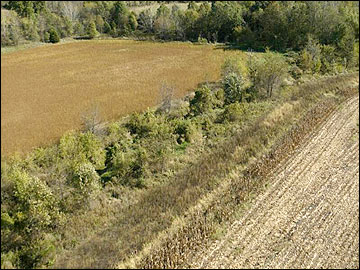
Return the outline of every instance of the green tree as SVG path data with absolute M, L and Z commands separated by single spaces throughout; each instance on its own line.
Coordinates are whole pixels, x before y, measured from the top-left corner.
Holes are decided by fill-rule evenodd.
M 44 37 L 44 42 L 48 43 L 49 41 L 50 43 L 50 36 L 49 32 L 45 32 Z
M 167 17 L 170 16 L 171 12 L 169 8 L 163 3 L 165 2 L 162 2 L 160 6 L 158 8 L 156 12 L 156 18 L 161 17 L 159 16 L 163 16 Z
M 121 1 L 116 1 L 114 5 L 110 11 L 112 23 L 113 21 L 117 29 L 121 30 L 119 31 L 124 31 L 125 29 L 128 25 L 128 18 L 129 12 L 126 6 L 125 2 Z M 111 28 L 114 29 L 114 27 Z
M 77 134 L 73 132 L 66 134 L 60 139 L 59 150 L 60 156 L 64 163 L 65 170 L 69 175 L 73 175 L 74 171 L 78 168 L 80 164 L 89 163 L 93 164 L 96 170 L 104 169 L 105 163 L 105 150 L 103 149 L 103 145 L 96 135 L 89 131 L 85 133 Z
M 205 86 L 203 86 L 203 87 L 195 91 L 195 95 L 191 101 L 190 99 L 190 115 L 196 116 L 209 111 L 210 110 L 214 107 L 214 98 L 209 87 Z
M 150 9 L 147 9 L 141 12 L 140 13 L 138 17 L 139 17 L 139 23 L 138 28 L 145 33 L 152 33 L 154 30 L 154 23 L 155 19 Z
M 190 1 L 187 8 L 189 9 L 193 9 L 193 10 L 197 11 L 198 8 L 195 2 L 196 1 Z
M 7 5 L 5 6 L 8 10 L 9 9 L 16 11 L 21 17 L 25 17 L 32 18 L 34 14 L 33 1 L 9 1 Z
M 71 36 L 74 32 L 73 24 L 71 20 L 67 17 L 64 17 L 64 31 L 66 36 Z
M 105 21 L 104 24 L 104 33 L 105 33 L 109 34 L 111 30 L 111 27 L 107 21 Z
M 58 43 L 60 41 L 60 37 L 59 37 L 58 33 L 55 28 L 50 28 L 49 32 L 48 30 L 49 34 L 49 41 L 52 43 Z
M 133 12 L 131 12 L 128 19 L 129 26 L 130 30 L 135 31 L 137 28 L 138 24 L 136 16 L 137 15 Z
M 207 38 L 215 42 L 220 41 L 220 42 L 235 41 L 234 30 L 237 27 L 242 25 L 244 21 L 242 14 L 243 13 L 242 6 L 238 2 L 232 1 L 217 1 L 212 3 L 211 10 L 208 14 L 207 18 L 208 26 L 208 32 L 211 36 Z
M 193 41 L 197 40 L 199 36 L 199 32 L 197 28 L 197 20 L 199 19 L 199 15 L 196 9 L 195 9 L 192 8 L 185 11 L 183 19 L 184 23 L 185 31 L 186 38 Z
M 157 8 L 154 24 L 154 30 L 157 36 L 162 39 L 170 39 L 172 35 L 172 23 L 171 12 L 169 8 L 162 2 L 158 9 Z
M 105 23 L 103 19 L 100 15 L 96 15 L 95 19 L 96 27 L 97 31 L 101 33 L 105 31 L 104 30 Z
M 263 42 L 263 47 L 267 46 L 275 50 L 280 51 L 284 51 L 287 47 L 288 41 L 288 37 L 287 33 L 288 31 L 288 27 L 286 9 L 282 3 L 276 2 L 272 2 L 264 11 L 261 18 L 261 23 L 262 29 L 259 35 Z
M 99 34 L 97 30 L 96 31 L 96 26 L 94 22 L 92 21 L 91 21 L 88 26 L 88 28 L 87 33 L 90 38 L 94 38 L 95 37 Z
M 232 72 L 227 74 L 226 75 L 223 79 L 224 95 L 224 99 L 225 105 L 228 104 L 236 102 L 242 102 L 245 97 L 244 84 L 244 80 L 242 76 L 236 73 Z
M 63 215 L 60 210 L 60 204 L 56 197 L 46 183 L 37 177 L 32 176 L 21 168 L 13 167 L 9 173 L 9 180 L 1 179 L 3 189 L 4 185 L 4 181 L 9 182 L 2 191 L 2 196 L 8 200 L 2 202 L 1 227 L 2 247 L 2 264 L 3 262 L 3 253 L 11 254 L 13 258 L 9 258 L 12 264 L 20 268 L 35 268 L 42 264 L 46 264 L 50 259 L 48 249 L 50 243 L 43 242 L 47 234 L 60 226 L 63 221 Z
M 15 11 L 22 17 L 27 17 L 32 19 L 34 18 L 34 14 L 38 14 L 46 9 L 45 2 L 46 1 L 8 1 L 8 2 L 4 7 Z
M 285 77 L 288 73 L 288 65 L 282 55 L 275 53 L 271 52 L 267 49 L 265 54 L 264 54 L 263 58 L 253 60 L 249 68 L 250 70 L 250 77 L 254 87 L 258 90 L 265 90 L 267 97 L 271 97 L 273 92 L 282 82 Z

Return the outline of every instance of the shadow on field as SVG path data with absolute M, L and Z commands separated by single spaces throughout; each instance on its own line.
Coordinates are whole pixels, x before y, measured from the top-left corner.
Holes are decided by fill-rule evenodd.
M 244 44 L 240 44 L 228 43 L 226 44 L 220 44 L 216 45 L 214 49 L 217 50 L 221 49 L 225 51 L 234 50 L 238 50 L 246 52 L 248 51 L 257 52 L 265 52 L 265 49 L 263 48 L 253 48 L 248 46 Z
M 73 38 L 73 39 L 78 40 L 89 40 L 94 39 L 88 36 L 76 36 L 74 37 Z

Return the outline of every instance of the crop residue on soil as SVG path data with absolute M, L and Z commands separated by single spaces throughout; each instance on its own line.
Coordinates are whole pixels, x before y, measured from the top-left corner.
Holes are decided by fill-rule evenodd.
M 306 144 L 299 148 L 293 157 L 277 167 L 270 180 L 271 186 L 258 197 L 245 215 L 232 224 L 225 236 L 218 240 L 214 240 L 209 247 L 199 251 L 191 260 L 188 265 L 192 268 L 264 268 L 276 269 L 281 268 L 308 268 L 313 269 L 326 268 L 350 268 L 359 269 L 359 141 L 358 137 L 359 103 L 358 96 L 345 104 L 342 109 L 331 116 L 320 129 L 309 136 Z

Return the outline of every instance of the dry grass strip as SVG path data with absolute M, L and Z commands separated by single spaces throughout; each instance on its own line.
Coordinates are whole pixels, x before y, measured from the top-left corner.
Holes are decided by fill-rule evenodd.
M 242 177 L 233 177 L 229 179 L 224 178 L 224 182 L 212 193 L 203 198 L 197 205 L 193 207 L 184 215 L 175 219 L 170 228 L 160 233 L 157 239 L 144 247 L 142 251 L 128 260 L 115 265 L 119 268 L 173 268 L 186 266 L 187 258 L 214 233 L 216 226 L 223 221 L 230 219 L 237 206 L 245 202 L 249 194 L 261 189 L 266 182 L 268 175 L 277 164 L 291 156 L 295 148 L 306 140 L 306 136 L 318 126 L 337 108 L 338 104 L 358 92 L 358 88 L 348 84 L 351 79 L 358 78 L 358 74 L 352 74 L 306 85 L 304 88 L 299 89 L 298 96 L 303 96 L 298 112 L 307 111 L 295 124 L 291 124 L 292 118 L 281 121 L 275 126 L 269 129 L 266 125 L 259 125 L 265 119 L 260 119 L 258 123 L 247 132 L 248 136 L 242 133 L 222 147 L 223 151 L 217 154 L 217 162 L 221 164 L 226 161 L 235 162 L 226 155 L 238 145 L 250 145 L 242 150 L 246 153 L 256 150 L 255 141 L 262 141 L 266 144 L 266 134 L 274 136 L 281 126 L 291 126 L 290 130 L 283 132 L 283 136 L 276 140 L 271 149 L 256 162 L 251 163 L 246 170 L 242 172 Z M 215 163 L 208 159 L 211 163 L 201 170 L 195 170 L 193 178 L 203 177 L 207 178 L 207 172 Z M 326 89 L 343 97 L 339 100 L 330 96 L 324 96 L 322 92 L 315 89 Z M 247 157 L 242 160 L 237 160 L 238 163 L 248 162 Z M 227 157 L 222 160 L 222 154 Z

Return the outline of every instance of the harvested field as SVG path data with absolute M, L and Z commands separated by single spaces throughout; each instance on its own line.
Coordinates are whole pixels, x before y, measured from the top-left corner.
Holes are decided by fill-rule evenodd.
M 213 45 L 197 45 L 182 43 L 158 43 L 123 40 L 94 40 L 44 46 L 5 54 L 1 54 L 1 151 L 3 156 L 18 151 L 27 151 L 35 147 L 55 142 L 65 131 L 81 128 L 81 116 L 97 104 L 102 120 L 110 120 L 135 111 L 140 111 L 158 104 L 160 100 L 159 89 L 163 81 L 176 87 L 175 98 L 182 97 L 195 88 L 199 82 L 207 80 L 211 81 L 219 79 L 221 65 L 226 56 L 232 54 L 243 54 L 239 52 L 218 50 Z
M 310 268 L 314 269 L 323 268 L 359 268 L 359 125 L 359 97 L 357 96 L 346 103 L 340 110 L 333 114 L 319 129 L 308 136 L 306 144 L 301 146 L 291 158 L 278 165 L 269 180 L 270 185 L 253 203 L 249 210 L 239 219 L 230 226 L 224 236 L 210 243 L 207 248 L 200 250 L 187 264 L 192 268 L 268 268 L 272 269 L 283 268 Z

